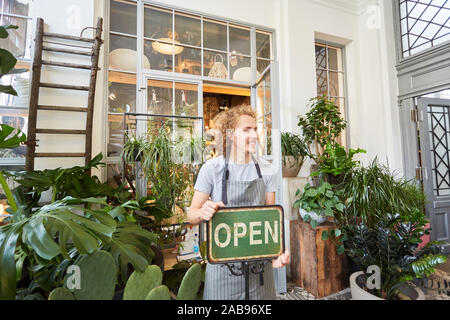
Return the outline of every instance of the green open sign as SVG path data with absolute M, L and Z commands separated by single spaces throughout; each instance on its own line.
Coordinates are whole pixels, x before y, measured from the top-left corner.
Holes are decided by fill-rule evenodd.
M 220 208 L 208 223 L 207 234 L 207 248 L 208 260 L 211 264 L 245 261 L 271 259 L 276 258 L 284 252 L 284 214 L 282 206 L 258 206 L 254 207 L 242 207 Z

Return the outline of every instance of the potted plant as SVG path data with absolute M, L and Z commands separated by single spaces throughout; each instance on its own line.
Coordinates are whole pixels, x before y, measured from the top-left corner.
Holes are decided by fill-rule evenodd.
M 329 183 L 321 181 L 323 182 L 317 188 L 313 187 L 308 183 L 304 188 L 300 198 L 293 203 L 294 208 L 299 208 L 300 215 L 305 222 L 309 222 L 314 229 L 320 224 L 325 222 L 330 217 L 334 217 L 336 211 L 342 213 L 344 210 L 344 205 L 339 198 L 339 191 L 333 191 L 332 187 Z M 300 188 L 296 193 L 296 197 L 301 193 Z
M 336 144 L 327 143 L 323 152 L 322 155 L 316 157 L 316 161 L 318 164 L 318 170 L 311 174 L 312 177 L 318 176 L 322 176 L 324 178 L 330 183 L 334 185 L 339 184 L 343 181 L 345 174 L 358 165 L 359 165 L 359 161 L 354 161 L 353 158 L 355 154 L 362 153 L 366 153 L 366 151 L 360 148 L 356 149 L 350 149 L 348 154 L 343 146 Z
M 422 236 L 429 233 L 429 229 L 425 229 L 427 221 L 424 213 L 416 208 L 407 216 L 402 216 L 397 213 L 379 215 L 376 223 L 372 227 L 363 222 L 346 226 L 344 231 L 351 240 L 347 246 L 347 253 L 356 263 L 362 271 L 352 273 L 350 277 L 350 286 L 353 300 L 377 300 L 382 299 L 393 300 L 424 300 L 424 295 L 420 288 L 414 285 L 411 281 L 417 278 L 428 276 L 434 271 L 434 267 L 445 262 L 447 258 L 441 254 L 442 248 L 439 242 L 431 242 L 421 249 L 418 249 Z M 370 280 L 364 271 L 373 266 L 378 267 L 379 274 L 375 274 L 379 279 L 370 286 Z
M 281 135 L 281 145 L 283 160 L 282 167 L 282 171 L 283 177 L 296 177 L 301 168 L 303 164 L 304 157 L 309 153 L 307 144 L 302 138 L 301 136 L 296 134 L 287 132 L 283 132 Z
M 306 143 L 315 148 L 315 154 L 311 154 L 311 156 L 314 160 L 322 155 L 328 143 L 333 146 L 337 143 L 337 139 L 346 127 L 346 121 L 342 118 L 338 107 L 332 101 L 328 100 L 326 96 L 322 96 L 310 99 L 310 106 L 311 110 L 303 117 L 299 117 L 298 125 L 301 129 Z

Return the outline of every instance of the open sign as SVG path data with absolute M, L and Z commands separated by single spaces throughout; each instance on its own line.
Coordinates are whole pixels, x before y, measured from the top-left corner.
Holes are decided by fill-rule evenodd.
M 208 261 L 213 264 L 220 263 L 270 259 L 274 259 L 284 252 L 284 214 L 282 206 L 259 206 L 255 207 L 242 207 L 220 208 L 208 223 L 207 234 L 207 247 Z

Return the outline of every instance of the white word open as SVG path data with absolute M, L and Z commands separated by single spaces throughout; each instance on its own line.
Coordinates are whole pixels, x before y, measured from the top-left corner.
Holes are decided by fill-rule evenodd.
M 250 222 L 248 225 L 242 222 L 238 223 L 234 223 L 233 228 L 233 233 L 231 228 L 228 224 L 224 223 L 219 224 L 215 229 L 214 234 L 214 240 L 216 245 L 221 248 L 225 248 L 229 246 L 233 237 L 233 246 L 235 247 L 239 246 L 239 239 L 244 238 L 249 231 L 249 245 L 253 246 L 258 245 L 262 245 L 264 240 L 264 244 L 268 244 L 271 237 L 273 243 L 278 243 L 279 228 L 278 221 L 274 221 L 272 229 L 271 221 L 264 221 L 264 238 L 261 238 L 262 234 L 263 222 L 261 221 L 256 221 L 254 222 Z M 225 231 L 226 236 L 224 241 L 220 241 L 219 234 L 222 229 Z

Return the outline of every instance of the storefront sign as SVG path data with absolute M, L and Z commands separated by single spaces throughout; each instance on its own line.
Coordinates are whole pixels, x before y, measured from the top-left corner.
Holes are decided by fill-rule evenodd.
M 273 259 L 284 253 L 284 229 L 283 208 L 280 206 L 263 206 L 257 207 L 221 208 L 208 223 L 207 237 L 208 243 L 208 261 L 211 263 L 221 263 L 256 260 Z

